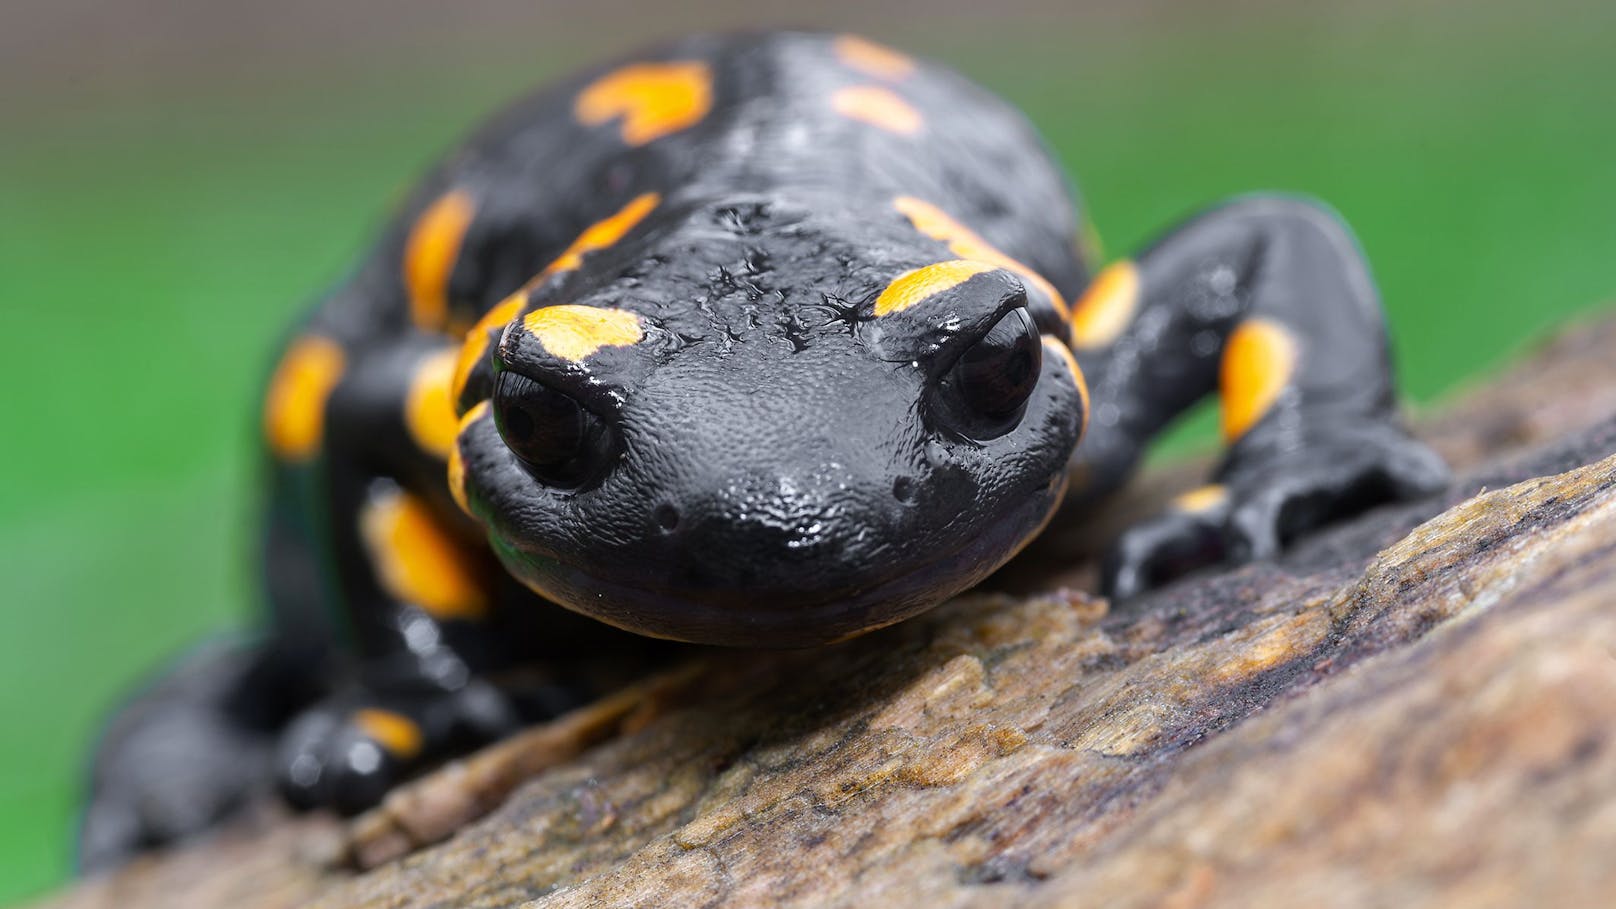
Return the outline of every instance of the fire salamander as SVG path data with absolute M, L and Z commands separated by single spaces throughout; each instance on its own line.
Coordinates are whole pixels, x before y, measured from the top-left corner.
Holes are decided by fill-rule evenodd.
M 1128 598 L 1197 565 L 1269 557 L 1303 531 L 1385 500 L 1428 494 L 1446 482 L 1444 464 L 1400 426 L 1378 293 L 1348 227 L 1319 204 L 1287 196 L 1246 196 L 1193 216 L 1143 252 L 1092 273 L 1077 242 L 1082 217 L 1071 187 L 1021 114 L 954 72 L 859 37 L 800 33 L 695 36 L 570 78 L 506 110 L 438 165 L 364 259 L 292 332 L 269 380 L 261 419 L 268 464 L 261 568 L 271 630 L 255 642 L 209 646 L 186 659 L 114 717 L 98 751 L 81 844 L 83 862 L 98 867 L 208 826 L 270 785 L 296 805 L 363 810 L 403 776 L 569 706 L 553 685 L 520 685 L 510 670 L 607 646 L 618 629 L 653 638 L 753 647 L 799 647 L 837 641 L 908 618 L 983 580 L 1033 538 L 1057 510 L 1088 507 L 1123 482 L 1153 435 L 1204 396 L 1219 395 L 1226 452 L 1211 482 L 1121 537 L 1103 567 L 1107 592 Z

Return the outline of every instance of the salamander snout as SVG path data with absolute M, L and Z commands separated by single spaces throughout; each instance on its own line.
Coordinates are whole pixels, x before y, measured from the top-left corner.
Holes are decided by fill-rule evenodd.
M 680 567 L 682 586 L 754 590 L 806 588 L 842 581 L 850 566 L 861 564 L 859 549 L 880 538 L 895 523 L 897 503 L 886 504 L 869 495 L 869 483 L 850 484 L 841 465 L 832 463 L 816 471 L 769 472 L 757 471 L 736 475 L 687 501 L 674 528 L 664 523 L 674 505 L 662 505 L 653 510 L 653 519 L 666 535 L 666 544 L 677 550 L 674 560 Z

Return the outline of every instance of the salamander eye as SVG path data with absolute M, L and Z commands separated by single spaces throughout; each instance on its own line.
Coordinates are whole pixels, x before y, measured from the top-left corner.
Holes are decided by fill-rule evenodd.
M 612 437 L 605 423 L 569 395 L 520 374 L 507 371 L 498 376 L 492 406 L 496 425 L 505 443 L 523 462 L 535 478 L 549 485 L 574 489 L 586 482 L 607 458 Z
M 979 440 L 990 439 L 1004 434 L 1014 427 L 1034 389 L 1042 369 L 1042 349 L 1035 324 L 1024 308 L 1017 308 L 1005 314 L 974 344 L 962 353 L 941 383 L 946 396 L 953 401 L 956 418 L 966 435 Z

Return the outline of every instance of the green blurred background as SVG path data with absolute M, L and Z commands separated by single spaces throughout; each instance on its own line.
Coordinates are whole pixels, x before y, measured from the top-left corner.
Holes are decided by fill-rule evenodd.
M 1499 363 L 1525 341 L 1616 292 L 1616 5 L 1605 2 L 1361 2 L 1338 8 L 1270 3 L 886 4 L 822 1 L 812 11 L 727 0 L 676 10 L 603 1 L 550 4 L 479 0 L 457 4 L 289 1 L 251 6 L 188 0 L 10 0 L 0 12 L 0 379 L 10 420 L 0 473 L 0 720 L 0 902 L 38 892 L 64 879 L 83 756 L 104 710 L 134 681 L 197 636 L 247 622 L 255 599 L 248 583 L 257 387 L 276 338 L 293 312 L 344 269 L 412 176 L 467 127 L 520 90 L 587 59 L 685 29 L 787 23 L 857 30 L 952 63 L 1025 108 L 1081 183 L 1109 255 L 1123 254 L 1189 210 L 1231 193 L 1267 188 L 1315 193 L 1336 205 L 1358 229 L 1386 294 L 1408 394 L 1422 402 Z

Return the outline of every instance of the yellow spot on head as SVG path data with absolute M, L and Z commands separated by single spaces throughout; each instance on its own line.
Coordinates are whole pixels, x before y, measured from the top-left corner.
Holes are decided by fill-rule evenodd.
M 658 205 L 660 200 L 660 194 L 652 192 L 637 196 L 615 214 L 586 228 L 529 286 L 533 286 L 553 274 L 574 269 L 581 265 L 583 255 L 614 245 Z
M 585 125 L 599 125 L 620 117 L 622 140 L 631 146 L 638 146 L 694 125 L 709 112 L 712 102 L 712 74 L 709 65 L 700 61 L 674 61 L 670 62 L 631 64 L 608 73 L 587 86 L 577 97 L 574 109 L 576 118 Z
M 1050 283 L 1030 267 L 1010 257 L 933 204 L 915 197 L 901 196 L 894 200 L 895 207 L 910 220 L 916 229 L 927 236 L 945 243 L 958 256 L 990 263 L 1018 274 L 1031 291 L 1044 295 L 1063 321 L 1069 317 L 1066 301 Z
M 454 442 L 457 421 L 450 393 L 458 354 L 452 349 L 444 349 L 426 356 L 417 367 L 406 396 L 405 409 L 406 424 L 413 440 L 422 450 L 439 458 L 446 458 Z
M 526 304 L 530 291 L 552 275 L 578 268 L 586 254 L 614 245 L 657 207 L 661 199 L 659 193 L 651 192 L 635 197 L 616 213 L 588 227 L 548 266 L 521 289 L 489 310 L 468 332 L 455 365 L 450 400 L 458 405 L 472 372 L 488 353 L 491 333 L 514 320 Z
M 417 606 L 439 619 L 474 619 L 485 614 L 487 598 L 462 550 L 440 525 L 423 500 L 401 490 L 393 489 L 373 495 L 365 504 L 360 516 L 360 533 L 382 588 L 397 600 Z
M 839 89 L 831 97 L 832 108 L 839 114 L 902 135 L 915 135 L 923 125 L 922 115 L 904 99 L 891 90 L 877 86 L 861 85 Z
M 448 286 L 467 230 L 474 216 L 474 205 L 469 195 L 462 191 L 453 191 L 442 196 L 425 209 L 415 223 L 406 242 L 403 263 L 403 275 L 408 294 L 411 318 L 416 326 L 427 331 L 440 331 L 448 324 Z
M 1209 484 L 1186 492 L 1174 498 L 1171 503 L 1172 507 L 1180 511 L 1192 513 L 1200 513 L 1207 512 L 1222 506 L 1229 499 L 1226 487 L 1220 484 Z
M 1080 431 L 1085 431 L 1091 414 L 1090 394 L 1085 375 L 1071 351 L 1057 339 L 1046 335 L 1041 338 L 1045 348 L 1064 360 L 1069 369 L 1080 396 L 1083 414 L 1082 425 Z
M 475 517 L 470 508 L 465 487 L 465 466 L 458 440 L 469 428 L 489 411 L 490 403 L 484 399 L 468 410 L 459 422 L 454 443 L 450 448 L 447 465 L 447 484 L 451 496 L 461 510 L 469 516 Z
M 1141 283 L 1137 267 L 1130 261 L 1124 260 L 1112 264 L 1098 274 L 1073 309 L 1072 326 L 1072 342 L 1079 348 L 1092 349 L 1106 346 L 1116 340 L 1132 320 L 1139 302 Z
M 903 53 L 865 38 L 853 35 L 846 35 L 836 38 L 834 50 L 839 60 L 846 66 L 875 77 L 890 79 L 899 79 L 911 73 L 915 67 L 913 59 Z
M 555 305 L 534 310 L 523 319 L 523 327 L 537 339 L 546 351 L 553 356 L 579 364 L 604 347 L 633 345 L 642 340 L 644 333 L 640 317 L 636 314 L 622 309 L 573 305 Z
M 317 336 L 305 336 L 293 342 L 283 356 L 269 384 L 264 417 L 264 429 L 271 451 L 283 460 L 300 461 L 312 457 L 318 450 L 322 441 L 326 402 L 345 369 L 345 357 L 341 348 L 332 340 Z
M 1220 390 L 1222 405 L 1222 432 L 1226 441 L 1233 441 L 1243 435 L 1263 417 L 1278 398 L 1292 377 L 1298 354 L 1296 341 L 1286 328 L 1270 320 L 1255 318 L 1242 323 L 1226 341 L 1220 368 Z
M 881 316 L 902 311 L 928 298 L 957 286 L 977 275 L 995 270 L 996 266 L 986 262 L 958 259 L 938 263 L 909 271 L 895 279 L 881 292 L 874 305 L 874 315 Z
M 352 723 L 368 738 L 382 746 L 391 755 L 400 760 L 408 760 L 419 754 L 423 745 L 423 734 L 418 724 L 407 717 L 395 712 L 378 709 L 362 709 L 352 714 Z
M 496 329 L 501 329 L 518 316 L 526 301 L 526 292 L 519 292 L 507 298 L 489 310 L 468 332 L 456 361 L 451 389 L 451 403 L 457 406 L 472 372 L 487 354 L 491 333 Z

